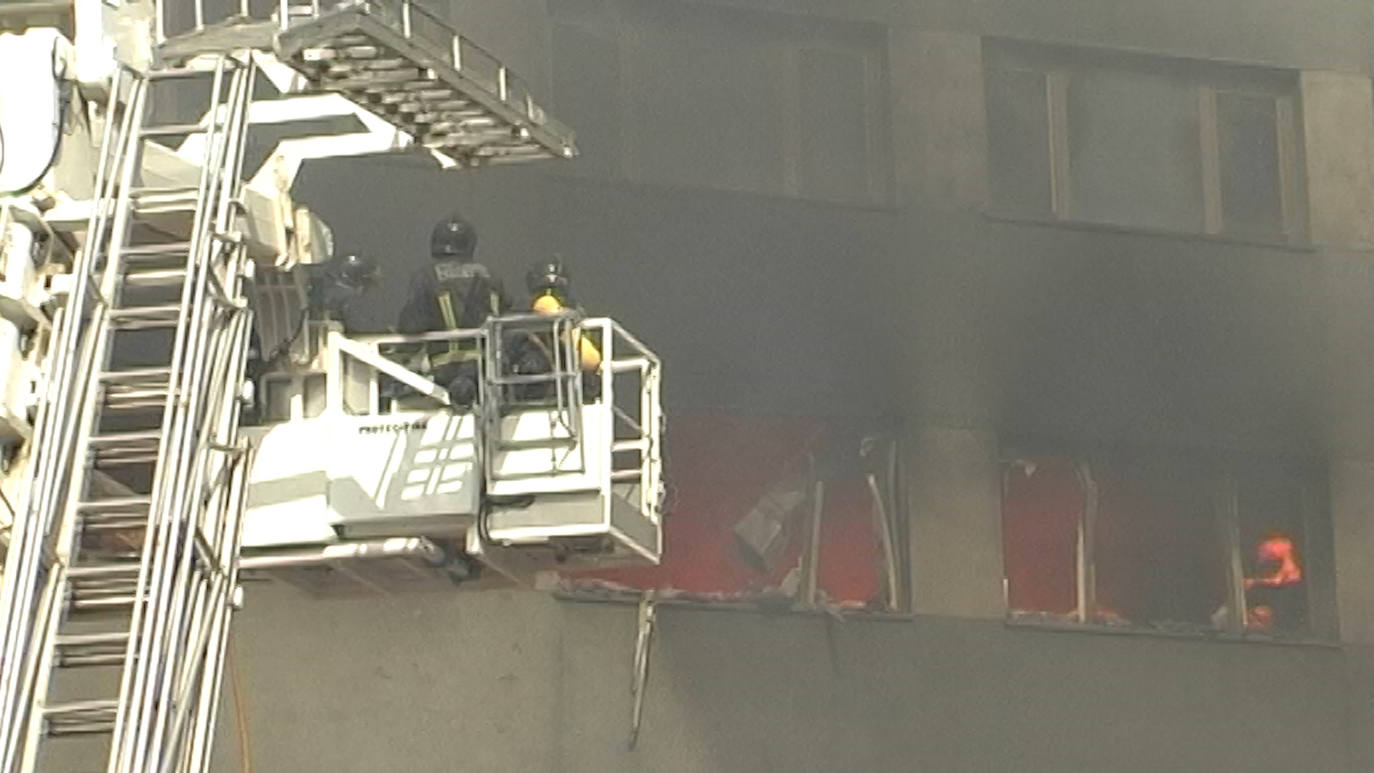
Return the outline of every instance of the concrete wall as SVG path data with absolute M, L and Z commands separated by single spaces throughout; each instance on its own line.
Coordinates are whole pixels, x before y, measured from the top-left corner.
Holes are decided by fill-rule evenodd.
M 234 652 L 254 770 L 443 772 L 459 770 L 596 771 L 1047 771 L 1350 771 L 1364 770 L 1369 725 L 1356 724 L 1340 696 L 1347 679 L 1368 680 L 1368 663 L 1333 648 L 1248 646 L 1155 638 L 1013 630 L 994 622 L 922 617 L 913 622 L 835 622 L 828 619 L 661 608 L 639 748 L 626 750 L 634 611 L 629 607 L 565 604 L 532 594 L 499 592 L 305 603 L 288 590 L 255 586 L 238 623 Z M 226 707 L 217 771 L 240 771 L 233 706 Z

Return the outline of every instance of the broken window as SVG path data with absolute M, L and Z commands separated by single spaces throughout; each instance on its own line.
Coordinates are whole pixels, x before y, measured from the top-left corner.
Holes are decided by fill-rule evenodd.
M 1092 555 L 1096 585 L 1090 621 L 1176 630 L 1204 630 L 1212 627 L 1212 614 L 1226 602 L 1225 541 L 1218 524 L 1211 478 L 1194 465 L 1169 459 L 1131 459 L 1092 463 L 1098 498 Z
M 1003 475 L 1003 536 L 1007 602 L 1014 614 L 1041 615 L 1064 620 L 1078 619 L 1080 605 L 1078 572 L 1087 493 L 1077 464 L 1068 459 L 1047 458 L 1018 460 L 1006 466 Z
M 1329 607 L 1329 550 L 1315 516 L 1319 477 L 1267 462 L 1231 462 L 1220 464 L 1176 454 L 1149 453 L 1074 458 L 1025 456 L 1008 460 L 1003 469 L 1003 534 L 1006 593 L 1009 615 L 1014 619 L 1182 632 L 1218 632 L 1238 635 L 1308 637 L 1330 633 L 1330 623 L 1313 614 Z

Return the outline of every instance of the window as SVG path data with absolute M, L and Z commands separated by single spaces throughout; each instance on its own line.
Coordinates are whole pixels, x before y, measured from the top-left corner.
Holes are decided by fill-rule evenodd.
M 986 88 L 992 209 L 1006 215 L 1289 242 L 1299 238 L 1295 78 L 1288 73 L 1134 56 L 1115 56 L 990 41 L 986 50 Z
M 1003 471 L 1003 536 L 1007 605 L 1013 619 L 1190 633 L 1219 633 L 1274 638 L 1310 638 L 1330 635 L 1332 626 L 1323 610 L 1329 609 L 1329 551 L 1317 525 L 1317 476 L 1272 461 L 1219 464 L 1175 454 L 1116 453 L 1109 456 L 1085 458 L 1025 456 L 1007 462 Z

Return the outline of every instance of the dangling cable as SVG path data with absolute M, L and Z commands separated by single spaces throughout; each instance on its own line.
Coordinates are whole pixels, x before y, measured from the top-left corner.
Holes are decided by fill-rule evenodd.
M 59 80 L 58 114 L 56 125 L 58 137 L 54 143 L 52 152 L 48 160 L 36 177 L 27 184 L 16 189 L 5 191 L 0 189 L 0 198 L 24 195 L 40 184 L 42 180 L 55 163 L 60 153 L 62 142 L 62 136 L 69 113 L 69 109 L 72 98 L 70 88 L 66 83 Z M 3 168 L 4 151 L 3 133 L 0 133 L 0 168 Z M 58 52 L 54 46 L 53 55 L 53 71 L 57 72 L 57 62 Z M 114 105 L 110 107 L 112 114 Z

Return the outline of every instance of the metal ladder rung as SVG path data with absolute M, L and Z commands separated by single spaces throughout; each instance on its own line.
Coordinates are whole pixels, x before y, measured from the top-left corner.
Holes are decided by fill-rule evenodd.
M 132 496 L 93 500 L 88 500 L 77 503 L 77 510 L 84 513 L 99 513 L 122 512 L 145 510 L 151 505 L 151 497 L 145 496 Z
M 123 443 L 133 443 L 151 441 L 158 441 L 163 434 L 160 430 L 143 430 L 139 431 L 106 433 L 92 436 L 90 440 L 93 445 L 111 445 Z
M 175 325 L 182 315 L 183 307 L 179 304 L 164 304 L 160 305 L 111 309 L 107 315 L 107 319 L 112 325 L 122 329 L 127 329 L 135 327 L 153 327 Z
M 411 91 L 403 91 L 387 93 L 380 98 L 379 102 L 386 107 L 405 110 L 429 105 L 432 109 L 437 109 L 436 105 L 447 104 L 454 104 L 459 109 L 472 107 L 474 103 L 450 89 L 442 88 L 440 89 L 428 89 L 417 92 Z
M 147 517 L 143 515 L 126 513 L 102 513 L 89 516 L 83 520 L 82 528 L 84 532 L 119 532 L 134 531 L 147 526 Z
M 541 158 L 549 155 L 542 147 L 532 144 L 507 145 L 488 143 L 473 149 L 473 155 L 477 158 L 494 163 L 523 161 L 535 158 Z
M 391 111 L 397 115 L 418 124 L 430 125 L 444 123 L 463 125 L 470 121 L 486 120 L 487 116 L 484 112 L 463 107 L 453 107 L 445 106 L 442 102 L 433 105 L 417 104 L 395 106 Z
M 113 413 L 146 412 L 164 408 L 171 392 L 164 388 L 138 391 L 106 393 L 101 403 L 102 410 Z
M 340 60 L 366 60 L 380 56 L 383 50 L 380 46 L 372 45 L 346 45 L 344 46 L 334 46 L 305 49 L 301 52 L 300 58 L 307 63 L 314 64 Z
M 134 590 L 118 592 L 114 595 L 105 595 L 88 598 L 74 596 L 70 601 L 70 610 L 77 613 L 89 612 L 94 613 L 105 612 L 132 607 L 136 599 L 136 594 Z
M 132 211 L 140 215 L 161 215 L 193 213 L 197 207 L 197 201 L 193 198 L 168 198 L 164 200 L 155 200 L 135 199 L 130 202 Z
M 151 382 L 166 384 L 171 374 L 171 369 L 167 367 L 150 367 L 131 369 L 102 371 L 97 377 L 101 382 L 107 384 L 114 384 L 147 383 Z
M 136 576 L 141 565 L 140 561 L 71 566 L 66 571 L 67 578 L 73 582 L 112 580 L 126 578 L 131 575 Z M 87 585 L 87 590 L 91 586 Z
M 408 84 L 419 83 L 423 72 L 417 67 L 408 67 L 400 70 L 386 71 L 375 71 L 364 74 L 354 74 L 343 76 L 326 75 L 321 79 L 323 89 L 331 91 L 342 91 L 357 90 L 382 92 L 406 89 Z
M 185 283 L 186 269 L 168 268 L 159 268 L 152 270 L 148 270 L 125 273 L 122 279 L 125 286 L 144 288 L 151 287 L 167 287 Z
M 53 736 L 97 733 L 106 733 L 113 730 L 118 710 L 118 700 L 90 700 L 46 706 L 43 713 L 48 734 Z
M 158 448 L 162 433 L 160 429 L 125 432 L 112 432 L 90 437 L 91 454 L 94 462 L 104 465 L 123 465 L 156 462 L 158 457 Z
M 340 74 L 344 75 L 359 74 L 376 71 L 397 70 L 404 68 L 415 69 L 407 60 L 398 57 L 384 58 L 360 58 L 346 57 L 325 65 L 325 73 L 331 75 Z
M 120 252 L 121 258 L 138 260 L 144 258 L 169 257 L 179 257 L 183 259 L 188 255 L 191 247 L 190 242 L 169 242 L 153 244 L 126 246 Z
M 114 632 L 73 634 L 57 634 L 54 643 L 58 665 L 66 667 L 99 666 L 104 665 L 117 665 L 125 663 L 129 634 L 126 630 Z

